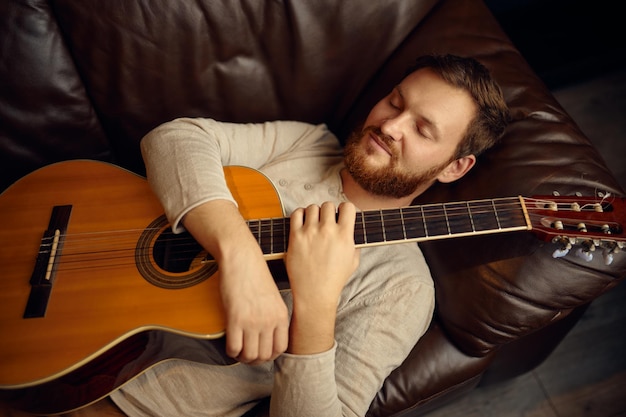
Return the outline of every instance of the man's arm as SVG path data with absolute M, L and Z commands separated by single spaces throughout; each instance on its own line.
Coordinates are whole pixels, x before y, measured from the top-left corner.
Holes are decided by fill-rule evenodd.
M 257 242 L 250 232 L 249 228 L 233 203 L 226 200 L 215 200 L 203 204 L 189 211 L 183 221 L 185 227 L 194 237 L 218 262 L 221 276 L 220 289 L 227 317 L 227 354 L 244 363 L 255 364 L 274 359 L 286 349 L 288 338 L 288 315 L 287 308 L 282 299 Z
M 273 358 L 286 348 L 288 319 L 286 307 L 278 291 L 259 247 L 236 208 L 234 200 L 226 184 L 223 172 L 224 165 L 242 165 L 259 169 L 274 160 L 289 155 L 309 155 L 312 149 L 326 149 L 337 140 L 323 127 L 294 122 L 286 122 L 242 125 L 221 123 L 208 119 L 179 119 L 164 124 L 150 132 L 140 143 L 150 183 L 162 204 L 175 233 L 181 231 L 180 221 L 198 241 L 219 263 L 221 282 L 221 294 L 226 311 L 228 353 L 243 362 L 254 363 Z
M 259 124 L 244 124 L 222 123 L 209 119 L 177 119 L 155 128 L 142 139 L 141 148 L 150 184 L 163 205 L 165 212 L 175 232 L 180 232 L 179 222 L 190 209 L 210 200 L 221 199 L 234 201 L 224 178 L 223 167 L 233 165 L 262 169 L 276 161 L 322 158 L 333 148 L 340 148 L 337 139 L 322 125 L 315 126 L 297 122 L 270 122 Z
M 348 279 L 358 266 L 359 251 L 354 246 L 354 228 L 356 209 L 352 203 L 342 203 L 337 219 L 334 205 L 326 202 L 320 207 L 316 206 L 295 210 L 291 217 L 289 246 L 286 258 L 286 265 L 293 297 L 293 305 L 288 352 L 297 355 L 308 355 L 328 351 L 333 347 L 335 339 L 335 324 L 338 302 L 341 292 Z
M 321 207 L 315 205 L 293 211 L 290 221 L 289 245 L 285 261 L 293 299 L 293 310 L 289 332 L 288 356 L 297 357 L 306 362 L 311 361 L 331 364 L 326 366 L 314 367 L 316 371 L 309 374 L 305 366 L 292 369 L 291 373 L 273 388 L 270 415 L 298 415 L 302 409 L 314 409 L 315 415 L 334 416 L 342 415 L 341 405 L 337 397 L 334 363 L 335 329 L 339 298 L 346 283 L 359 264 L 359 253 L 354 244 L 354 228 L 356 209 L 352 203 L 341 203 L 337 217 L 334 204 L 325 202 Z M 275 363 L 277 375 L 284 375 L 280 359 Z M 319 390 L 320 384 L 325 389 Z M 312 390 L 316 392 L 310 396 Z
M 297 415 L 301 417 L 334 416 L 363 416 L 386 377 L 401 363 L 422 334 L 426 331 L 434 308 L 434 290 L 427 266 L 416 244 L 401 244 L 360 249 L 361 254 L 357 274 L 352 276 L 344 288 L 338 305 L 334 331 L 336 344 L 331 349 L 321 353 L 299 354 L 285 353 L 276 359 L 270 416 L 277 417 Z M 311 279 L 319 279 L 317 273 Z

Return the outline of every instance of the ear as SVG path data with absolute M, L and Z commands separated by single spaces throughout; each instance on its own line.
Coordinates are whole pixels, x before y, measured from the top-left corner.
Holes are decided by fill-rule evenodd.
M 451 162 L 443 169 L 437 177 L 437 181 L 444 183 L 449 183 L 459 179 L 463 176 L 475 165 L 476 161 L 475 155 L 469 155 L 457 159 Z

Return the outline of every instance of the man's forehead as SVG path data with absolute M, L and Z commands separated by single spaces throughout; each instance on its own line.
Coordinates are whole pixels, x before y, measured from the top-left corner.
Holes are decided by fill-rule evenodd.
M 401 97 L 409 111 L 424 124 L 431 126 L 433 133 L 440 138 L 444 131 L 447 131 L 450 126 L 465 121 L 464 125 L 470 122 L 478 110 L 475 102 L 469 92 L 448 82 L 435 71 L 429 68 L 422 68 L 408 75 L 398 84 L 394 87 L 391 94 L 397 94 Z

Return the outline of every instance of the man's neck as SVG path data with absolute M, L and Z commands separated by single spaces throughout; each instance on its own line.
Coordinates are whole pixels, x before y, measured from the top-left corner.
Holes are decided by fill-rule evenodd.
M 406 197 L 398 198 L 374 195 L 361 187 L 352 177 L 345 168 L 340 171 L 342 183 L 343 192 L 348 200 L 361 210 L 369 210 L 384 209 L 402 207 L 410 205 L 413 199 L 418 195 L 425 190 L 419 190 L 412 194 Z

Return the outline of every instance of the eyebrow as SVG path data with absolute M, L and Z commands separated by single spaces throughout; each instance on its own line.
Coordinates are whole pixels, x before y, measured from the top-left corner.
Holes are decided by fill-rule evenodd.
M 431 119 L 419 113 L 418 117 L 420 121 L 425 124 L 429 128 L 434 139 L 440 139 L 440 132 L 436 123 L 434 123 Z M 399 84 L 394 87 L 394 90 L 398 92 L 404 103 L 406 101 L 402 90 L 402 86 Z

